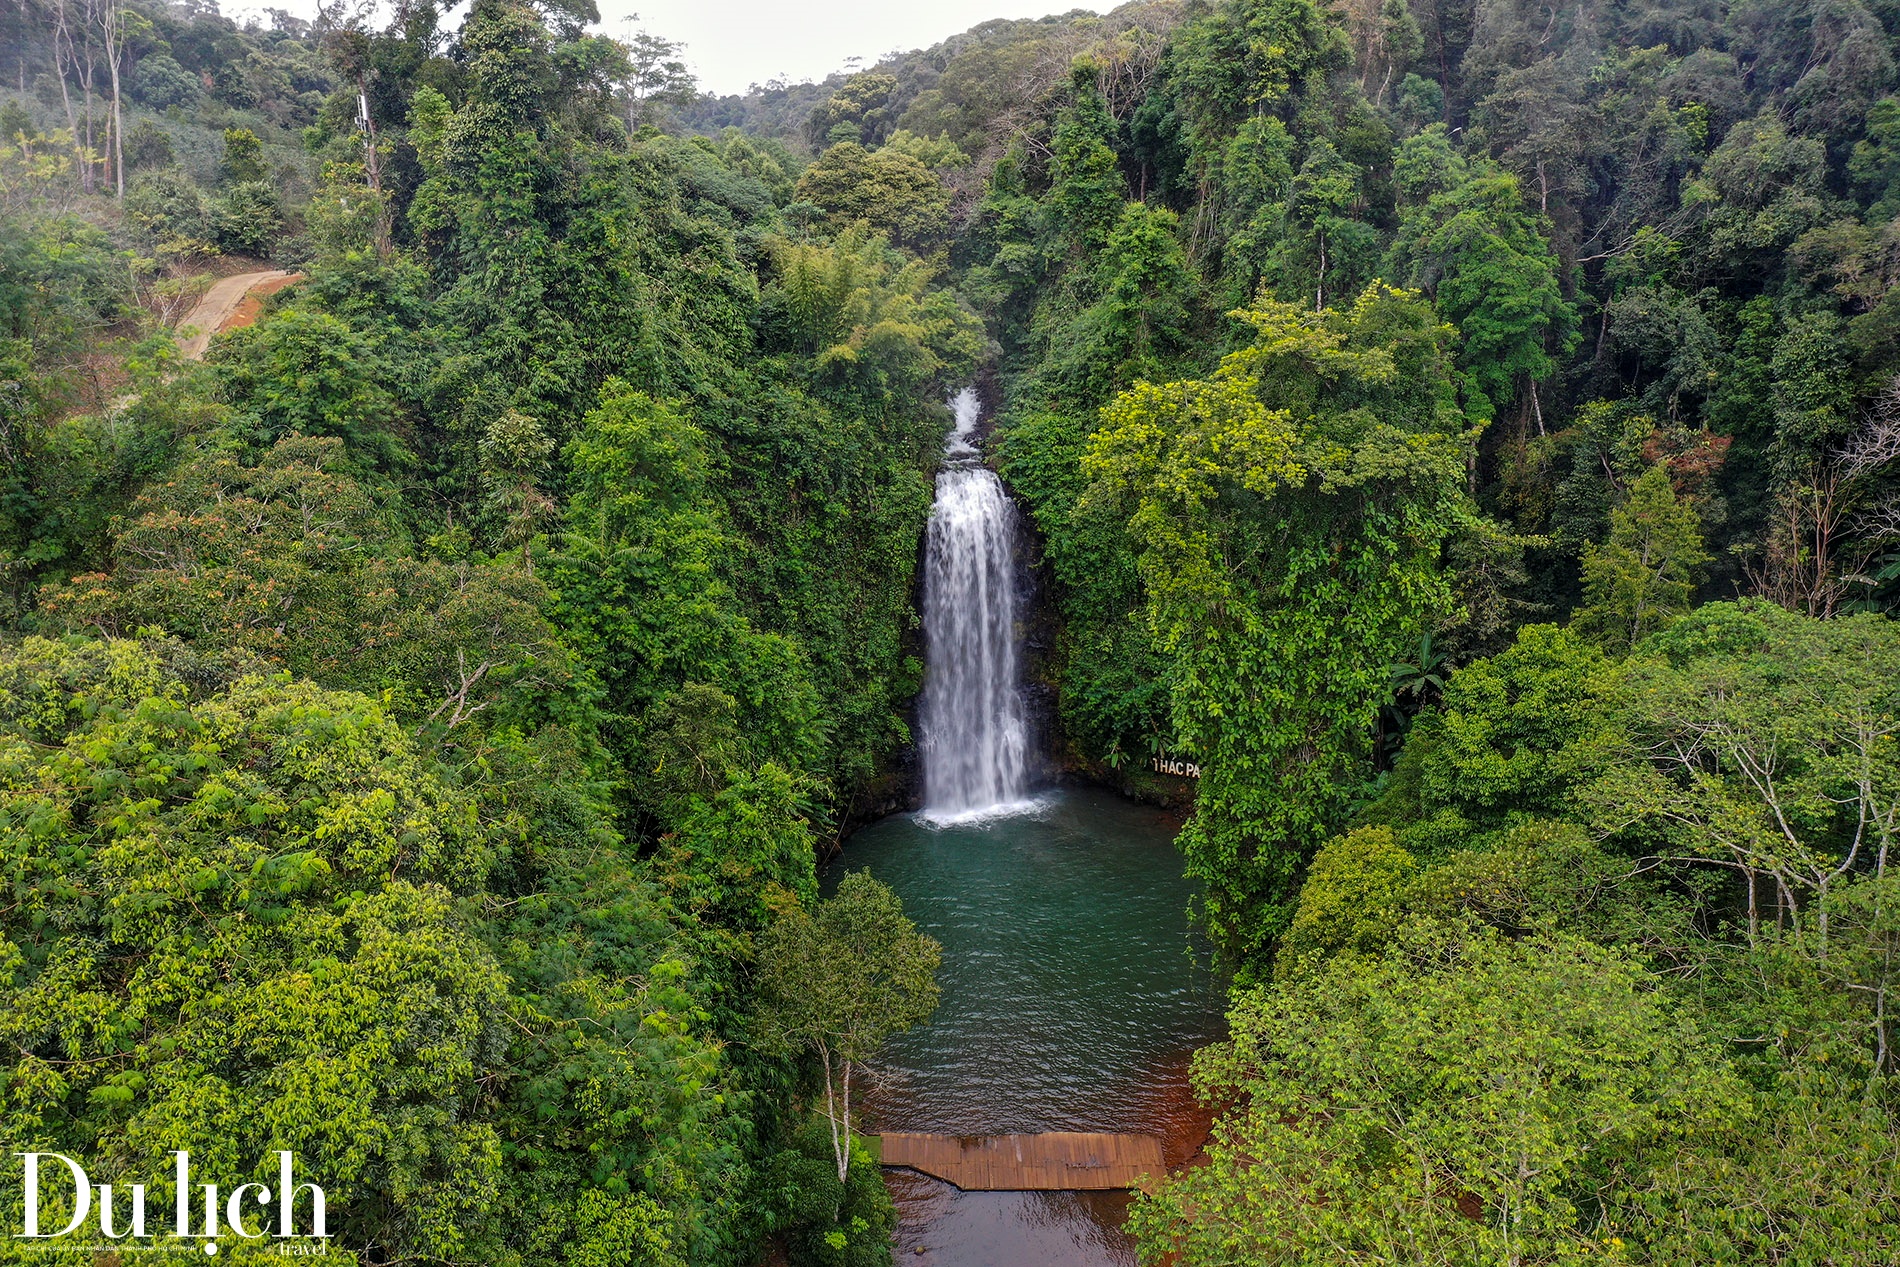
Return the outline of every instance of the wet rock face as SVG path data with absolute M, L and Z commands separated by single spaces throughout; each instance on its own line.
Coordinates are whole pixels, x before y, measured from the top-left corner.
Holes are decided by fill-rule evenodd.
M 1016 554 L 1019 654 L 1022 663 L 1020 692 L 1029 737 L 1028 754 L 1031 781 L 1045 784 L 1078 773 L 1064 739 L 1060 715 L 1060 670 L 1061 620 L 1045 581 L 1041 537 L 1027 517 L 1022 515 Z

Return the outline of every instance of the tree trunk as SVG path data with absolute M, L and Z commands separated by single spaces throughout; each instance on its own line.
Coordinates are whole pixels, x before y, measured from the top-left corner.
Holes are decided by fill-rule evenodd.
M 1324 277 L 1327 265 L 1325 232 L 1322 227 L 1318 235 L 1319 254 L 1318 285 L 1316 289 L 1316 311 L 1323 311 L 1325 306 L 1324 297 Z
M 111 143 L 109 159 L 115 178 L 116 197 L 123 200 L 125 189 L 123 162 L 123 121 L 119 64 L 123 50 L 124 11 L 122 5 L 114 0 L 104 0 L 102 15 L 102 33 L 111 79 Z
M 851 1061 L 844 1061 L 844 1113 L 838 1112 L 838 1098 L 830 1064 L 830 1048 L 822 1038 L 819 1042 L 819 1058 L 825 1062 L 825 1123 L 832 1128 L 832 1161 L 838 1162 L 838 1182 L 844 1183 L 844 1177 L 851 1167 Z M 840 1118 L 844 1124 L 844 1131 L 840 1137 Z
M 842 1086 L 842 1137 L 843 1149 L 838 1153 L 839 1178 L 841 1185 L 845 1181 L 848 1171 L 851 1141 L 850 1108 L 852 1061 L 847 1059 L 842 1062 L 843 1069 Z
M 62 101 L 75 154 L 75 162 L 81 178 L 83 191 L 91 192 L 91 168 L 81 140 L 82 133 L 71 99 L 67 74 L 69 57 L 73 71 L 77 73 L 78 59 L 72 40 L 66 0 L 55 0 L 53 46 L 55 61 L 55 74 L 59 82 Z
M 358 77 L 360 118 L 365 132 L 366 156 L 365 168 L 367 181 L 374 195 L 376 220 L 374 239 L 379 258 L 387 260 L 390 253 L 390 234 L 387 218 L 387 209 L 382 193 L 380 178 L 380 160 L 378 150 L 378 139 L 372 115 L 368 105 L 366 81 L 360 71 Z
M 1880 979 L 1876 994 L 1876 1058 L 1870 1078 L 1870 1089 L 1877 1087 L 1879 1078 L 1891 1068 L 1891 1058 L 1886 1007 L 1888 983 L 1891 979 L 1893 952 L 1891 937 L 1886 937 L 1887 945 L 1884 952 Z M 1890 840 L 1890 829 L 1884 825 L 1879 828 L 1880 838 L 1875 874 L 1877 896 L 1873 923 L 1876 930 L 1881 929 L 1884 913 L 1884 887 L 1880 884 L 1884 880 Z
M 1748 939 L 1751 950 L 1757 948 L 1759 939 L 1758 876 L 1754 868 L 1750 866 L 1745 868 L 1748 885 Z
M 83 109 L 82 115 L 86 154 L 86 176 L 85 187 L 88 192 L 95 191 L 98 175 L 96 168 L 98 161 L 93 111 L 93 103 L 97 66 L 90 22 L 82 22 L 84 57 L 78 64 L 81 69 L 80 83 Z

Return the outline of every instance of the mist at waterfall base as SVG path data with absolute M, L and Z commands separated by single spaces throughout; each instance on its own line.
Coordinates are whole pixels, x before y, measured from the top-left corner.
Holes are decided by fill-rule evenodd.
M 875 1062 L 865 1095 L 866 1129 L 973 1134 L 1073 1130 L 1150 1133 L 1162 1137 L 1169 1166 L 1180 1166 L 1204 1139 L 1208 1116 L 1193 1100 L 1186 1073 L 1191 1052 L 1223 1034 L 1221 985 L 1207 968 L 1208 948 L 1191 939 L 1186 909 L 1195 890 L 1172 843 L 1179 817 L 1099 790 L 1069 789 L 1046 794 L 1036 810 L 941 827 L 912 814 L 889 817 L 854 834 L 824 877 L 828 889 L 848 870 L 868 870 L 899 893 L 908 916 L 944 946 L 940 1007 L 929 1023 L 891 1041 Z M 939 1267 L 1030 1264 L 1077 1267 L 1135 1263 L 1133 1245 L 1120 1228 L 1130 1199 L 1126 1193 L 964 1192 L 910 1171 L 885 1172 L 898 1203 L 900 1260 Z
M 1208 1118 L 1187 1086 L 1188 1057 L 1221 1033 L 1221 990 L 1205 967 L 1207 947 L 1192 945 L 1186 912 L 1193 892 L 1173 843 L 1175 816 L 1098 791 L 1029 792 L 1029 728 L 1018 681 L 1015 508 L 975 447 L 978 399 L 967 389 L 952 402 L 955 417 L 927 536 L 924 595 L 927 671 L 920 720 L 926 808 L 883 820 L 856 833 L 823 877 L 828 890 L 849 870 L 867 869 L 898 892 L 908 915 L 944 946 L 941 1005 L 929 1023 L 893 1041 L 878 1057 L 863 1101 L 867 1129 L 979 1134 L 1065 1130 L 1150 1133 L 1162 1137 L 1167 1164 L 1180 1166 L 1203 1139 Z M 911 1171 L 885 1172 L 899 1208 L 899 1259 L 939 1267 L 1033 1264 L 1080 1267 L 1135 1263 L 1133 1244 L 1121 1229 L 1130 1195 L 1116 1192 L 965 1192 Z

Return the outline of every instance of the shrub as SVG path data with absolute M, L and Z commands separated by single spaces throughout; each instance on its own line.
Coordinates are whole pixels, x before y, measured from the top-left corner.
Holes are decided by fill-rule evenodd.
M 135 178 L 128 191 L 124 206 L 126 218 L 155 241 L 204 238 L 209 234 L 204 196 L 189 179 L 175 169 L 145 173 Z
M 175 105 L 187 105 L 199 95 L 200 84 L 197 78 L 170 56 L 162 53 L 141 58 L 132 76 L 131 93 L 136 100 L 154 109 L 163 110 Z
M 148 120 L 139 123 L 127 133 L 124 145 L 124 158 L 129 167 L 136 169 L 162 168 L 175 162 L 175 154 L 169 133 Z
M 794 1136 L 789 1147 L 777 1153 L 764 1168 L 765 1203 L 775 1230 L 785 1236 L 788 1261 L 795 1267 L 886 1267 L 891 1261 L 891 1244 L 896 1218 L 893 1204 L 880 1171 L 860 1139 L 853 1141 L 854 1158 L 845 1181 L 838 1181 L 828 1130 L 822 1118 L 812 1117 Z
M 251 180 L 234 185 L 222 195 L 212 200 L 209 207 L 209 224 L 214 242 L 224 251 L 268 257 L 274 241 L 283 228 L 282 212 L 275 190 L 264 180 Z

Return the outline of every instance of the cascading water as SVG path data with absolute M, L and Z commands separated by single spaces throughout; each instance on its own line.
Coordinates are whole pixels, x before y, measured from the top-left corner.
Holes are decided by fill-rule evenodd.
M 939 475 L 927 536 L 924 595 L 927 672 L 921 720 L 927 818 L 940 821 L 971 817 L 1024 802 L 1028 729 L 1017 679 L 1014 508 L 996 475 L 982 465 L 973 439 L 980 408 L 973 389 L 964 389 L 952 402 L 956 423 L 945 449 L 946 467 Z

